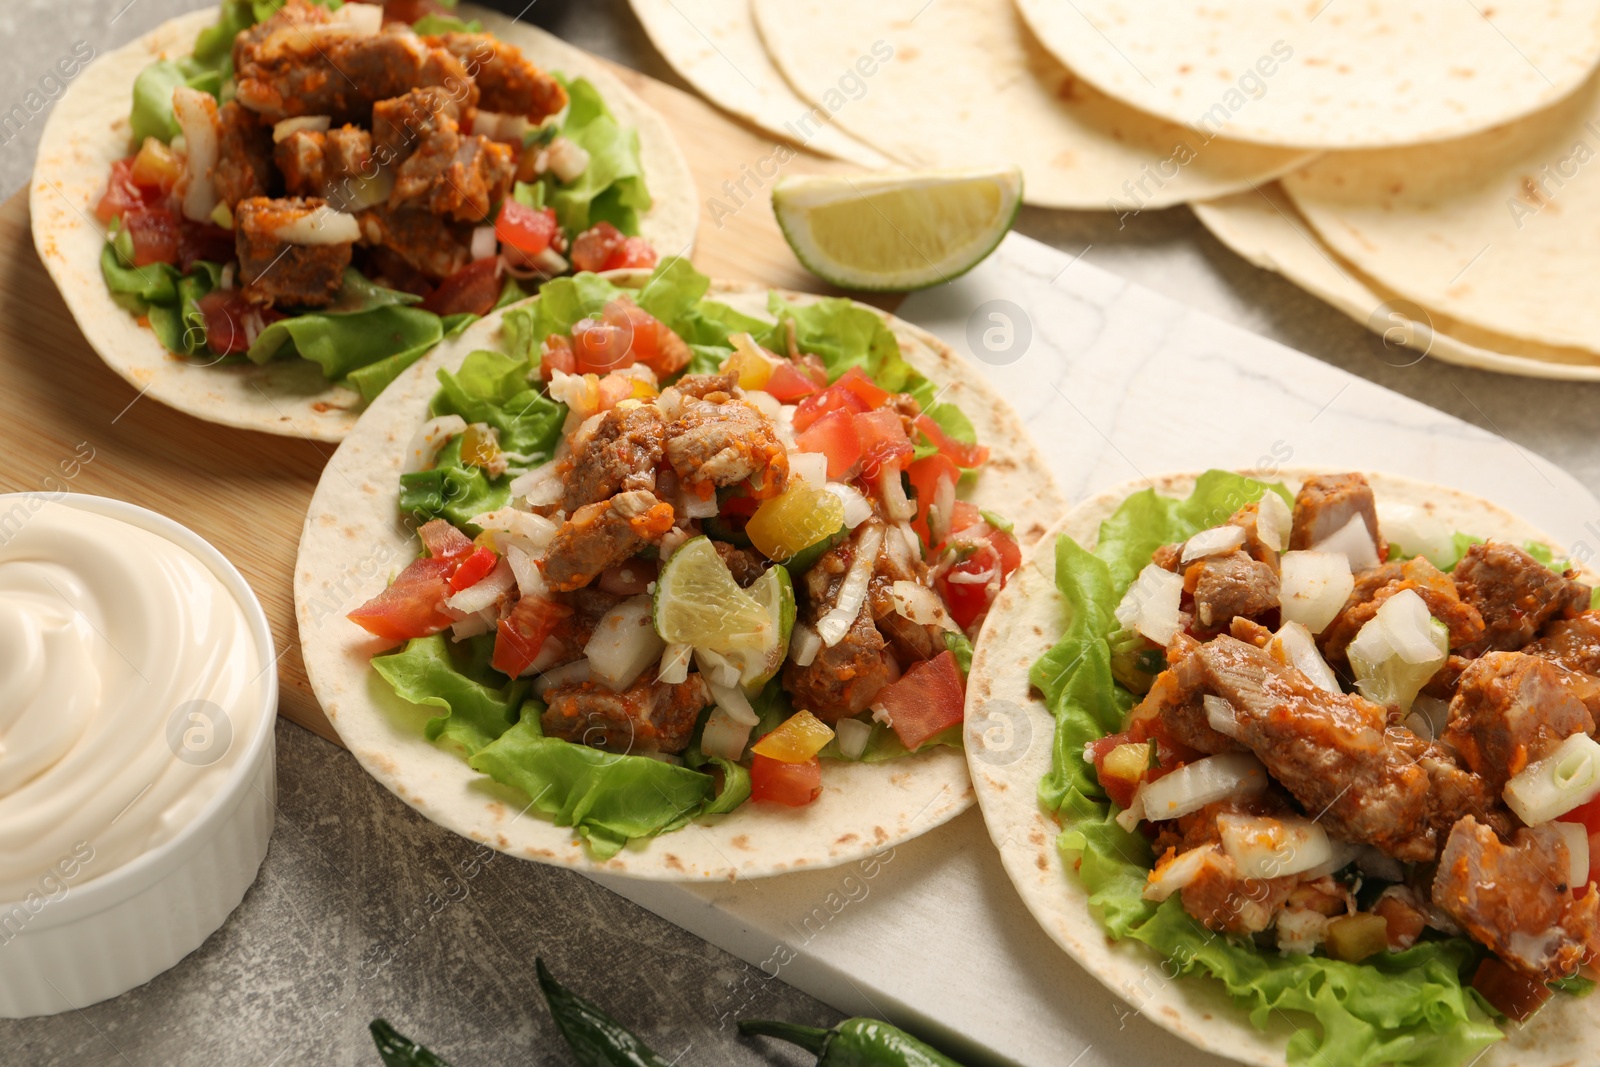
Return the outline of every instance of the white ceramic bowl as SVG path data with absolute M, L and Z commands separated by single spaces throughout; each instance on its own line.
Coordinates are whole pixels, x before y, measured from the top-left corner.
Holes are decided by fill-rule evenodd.
M 187 826 L 165 843 L 105 875 L 67 888 L 53 899 L 0 903 L 0 1017 L 19 1018 L 76 1010 L 135 988 L 176 964 L 223 924 L 255 879 L 267 850 L 275 814 L 275 725 L 278 689 L 275 666 L 269 666 L 262 690 L 262 705 L 250 729 L 235 735 L 231 743 L 247 747 L 216 794 Z M 167 517 L 124 501 L 69 493 L 0 495 L 0 514 L 17 502 L 42 495 L 55 502 L 126 522 L 171 540 L 205 563 L 240 603 L 262 664 L 275 665 L 274 643 L 264 611 L 252 590 L 232 564 L 201 537 Z

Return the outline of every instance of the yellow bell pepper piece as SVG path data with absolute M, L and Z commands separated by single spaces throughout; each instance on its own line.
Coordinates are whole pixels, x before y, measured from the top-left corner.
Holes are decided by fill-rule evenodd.
M 795 478 L 783 493 L 762 503 L 748 521 L 745 531 L 754 546 L 770 559 L 781 562 L 837 532 L 844 522 L 844 505 L 839 497 L 826 489 L 814 486 Z
M 739 386 L 747 390 L 758 390 L 765 387 L 773 371 L 773 364 L 748 333 L 734 334 L 730 339 L 736 349 L 724 365 L 723 370 L 737 372 Z
M 472 423 L 463 434 L 461 449 L 461 458 L 463 463 L 482 468 L 492 466 L 501 454 L 493 429 Z
M 834 731 L 819 720 L 809 710 L 801 710 L 758 741 L 751 749 L 755 753 L 784 763 L 804 763 L 809 761 L 834 738 Z

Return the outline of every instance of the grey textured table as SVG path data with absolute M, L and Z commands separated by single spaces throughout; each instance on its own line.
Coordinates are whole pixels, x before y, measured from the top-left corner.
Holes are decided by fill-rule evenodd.
M 291 724 L 277 730 L 280 792 L 278 827 L 261 877 L 229 924 L 174 970 L 114 1001 L 42 1020 L 0 1023 L 0 1063 L 157 1065 L 376 1064 L 365 1023 L 381 1014 L 461 1066 L 570 1062 L 538 997 L 531 960 L 542 954 L 558 974 L 637 1028 L 665 1057 L 687 1064 L 802 1062 L 803 1058 L 754 1050 L 717 1022 L 729 1008 L 827 1025 L 838 1013 L 576 875 L 488 853 L 428 823 L 370 780 L 347 754 Z M 1248 266 L 1211 239 L 1187 210 L 1174 209 L 1126 219 L 1103 214 L 1024 211 L 1018 229 L 1130 279 L 1475 423 L 1554 460 L 1600 493 L 1600 451 L 1591 442 L 1600 386 L 1520 380 L 1425 361 L 1411 367 L 1392 367 L 1380 342 L 1361 327 L 1278 278 Z M 24 0 L 0 8 L 0 37 L 9 53 L 0 69 L 0 196 L 24 186 L 52 90 L 47 68 L 82 40 L 101 53 L 196 5 L 194 0 Z M 546 0 L 535 9 L 561 37 L 680 85 L 651 48 L 622 0 L 552 5 Z M 1522 462 L 1508 445 L 1506 463 Z

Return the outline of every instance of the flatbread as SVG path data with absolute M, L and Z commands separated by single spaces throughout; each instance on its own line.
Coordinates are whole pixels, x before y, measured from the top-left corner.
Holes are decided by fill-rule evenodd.
M 1350 264 L 1322 241 L 1276 182 L 1249 193 L 1191 205 L 1198 219 L 1225 245 L 1255 266 L 1277 272 L 1383 337 L 1387 362 L 1404 367 L 1429 356 L 1453 364 L 1526 377 L 1600 382 L 1600 356 L 1581 349 L 1544 345 L 1483 330 L 1405 299 Z
M 832 124 L 826 112 L 800 99 L 768 57 L 755 26 L 748 0 L 631 0 L 631 6 L 652 42 L 674 70 L 716 106 L 768 132 L 816 152 L 876 169 L 891 165 L 890 159 Z
M 1600 355 L 1600 305 L 1589 297 L 1588 281 L 1596 267 L 1593 252 L 1600 229 L 1600 186 L 1588 170 L 1600 155 L 1600 77 L 1552 109 L 1516 123 L 1447 145 L 1330 155 L 1283 179 L 1285 191 L 1327 244 L 1377 281 L 1424 306 L 1483 329 L 1548 345 L 1581 348 Z
M 1455 0 L 1404 0 L 1384 3 L 1325 0 L 1236 0 L 1230 3 L 1154 3 L 1142 0 L 1016 0 L 1018 7 L 1046 47 L 1063 63 L 1113 97 L 1159 117 L 1247 142 L 1334 149 L 1420 144 L 1473 134 L 1547 107 L 1576 89 L 1600 61 L 1600 1 L 1576 0 L 1488 5 Z
M 930 830 L 964 811 L 973 801 L 962 753 L 945 747 L 889 763 L 829 762 L 820 799 L 802 810 L 755 804 L 628 847 L 608 861 L 594 861 L 571 831 L 533 814 L 521 815 L 528 798 L 473 771 L 460 756 L 424 740 L 423 725 L 433 712 L 398 699 L 369 666 L 370 657 L 382 646 L 344 616 L 376 593 L 419 549 L 395 512 L 396 487 L 405 447 L 426 416 L 439 368 L 456 368 L 473 349 L 498 348 L 502 315 L 497 312 L 413 366 L 379 397 L 328 463 L 311 503 L 295 569 L 296 612 L 307 671 L 316 696 L 341 739 L 371 775 L 429 819 L 476 841 L 518 856 L 563 866 L 654 880 L 733 880 L 847 863 Z M 941 398 L 959 403 L 992 453 L 970 498 L 1013 519 L 1020 543 L 1031 544 L 1066 503 L 1044 461 L 1011 408 L 942 342 L 908 323 L 887 316 L 909 363 L 946 390 Z M 710 295 L 746 313 L 765 317 L 766 291 L 747 285 L 717 284 Z M 787 293 L 790 300 L 809 302 L 817 298 Z
M 214 6 L 169 21 L 129 44 L 98 59 L 77 78 L 52 111 L 43 133 L 29 194 L 35 247 L 88 341 L 110 367 L 146 395 L 199 418 L 229 426 L 337 442 L 353 428 L 362 402 L 356 390 L 327 382 L 316 363 L 297 358 L 256 365 L 208 366 L 169 354 L 156 337 L 113 301 L 98 266 L 105 230 L 91 212 L 104 190 L 111 163 L 128 155 L 130 90 L 139 71 L 156 59 L 189 54 L 197 33 L 217 20 Z M 692 174 L 665 121 L 621 82 L 603 62 L 530 25 L 469 5 L 460 8 L 461 17 L 481 19 L 488 31 L 517 46 L 541 67 L 591 81 L 623 126 L 638 129 L 642 160 L 654 205 L 641 221 L 641 230 L 664 257 L 691 249 L 700 210 Z
M 1129 212 L 1240 192 L 1308 160 L 1308 153 L 1212 139 L 1129 108 L 1074 76 L 1042 48 L 1008 0 L 884 0 L 752 0 L 757 24 L 775 64 L 803 97 L 828 109 L 842 127 L 886 154 L 910 166 L 935 167 L 1017 164 L 1025 171 L 1024 200 L 1037 206 Z
M 1007 872 L 1025 904 L 1048 935 L 1094 977 L 1152 1021 L 1203 1050 L 1248 1064 L 1281 1067 L 1293 1027 L 1280 1012 L 1267 1030 L 1257 1030 L 1227 996 L 1221 983 L 1208 978 L 1168 979 L 1159 955 L 1134 940 L 1111 941 L 1089 912 L 1084 888 L 1055 845 L 1060 826 L 1038 806 L 1038 786 L 1051 767 L 1054 718 L 1027 681 L 1031 665 L 1060 638 L 1065 626 L 1062 600 L 1055 586 L 1054 539 L 1063 532 L 1089 549 L 1096 543 L 1099 526 L 1130 494 L 1151 486 L 1163 496 L 1187 497 L 1198 475 L 1177 474 L 1121 486 L 1084 500 L 1042 539 L 993 606 L 994 622 L 985 628 L 976 648 L 967 694 L 966 747 L 975 790 L 987 826 Z M 1476 1062 L 1483 1067 L 1551 1067 L 1569 1063 L 1600 1023 L 1600 1000 L 1564 997 L 1548 1005 L 1524 1027 L 1506 1026 L 1506 1036 Z M 1539 530 L 1486 500 L 1459 491 L 1393 475 L 1368 473 L 1377 499 L 1423 507 L 1454 529 L 1493 539 L 1555 543 Z M 1294 488 L 1313 471 L 1295 469 L 1275 478 Z

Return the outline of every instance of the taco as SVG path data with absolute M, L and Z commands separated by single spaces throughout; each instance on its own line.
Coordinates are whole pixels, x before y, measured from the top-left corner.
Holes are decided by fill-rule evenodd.
M 969 687 L 968 760 L 988 828 L 1024 901 L 1052 938 L 1137 1012 L 1208 1051 L 1256 1064 L 1534 1064 L 1568 1062 L 1597 1015 L 1586 967 L 1600 943 L 1588 834 L 1600 825 L 1600 748 L 1590 736 L 1600 704 L 1600 613 L 1591 610 L 1592 588 L 1540 531 L 1478 497 L 1394 476 L 1300 472 L 1278 484 L 1215 470 L 1104 493 L 1075 508 L 1001 596 L 975 654 Z
M 413 24 L 389 19 L 386 7 L 325 0 L 224 0 L 221 9 L 176 18 L 92 65 L 61 100 L 43 136 L 30 199 L 36 247 L 89 341 L 113 369 L 153 397 L 199 417 L 230 425 L 326 440 L 342 439 L 365 404 L 432 346 L 488 311 L 534 291 L 541 280 L 576 270 L 652 267 L 660 257 L 685 253 L 692 241 L 698 212 L 687 164 L 664 123 L 598 61 L 536 29 L 484 10 L 424 15 Z
M 334 729 L 373 775 L 434 821 L 509 852 L 553 863 L 658 879 L 737 878 L 847 862 L 941 824 L 971 801 L 960 749 L 965 664 L 989 607 L 1061 496 L 1010 408 L 930 335 L 861 304 L 715 284 L 675 259 L 650 274 L 549 281 L 538 297 L 491 315 L 408 372 L 375 403 L 328 464 L 308 514 L 296 570 L 297 611 L 309 677 Z

